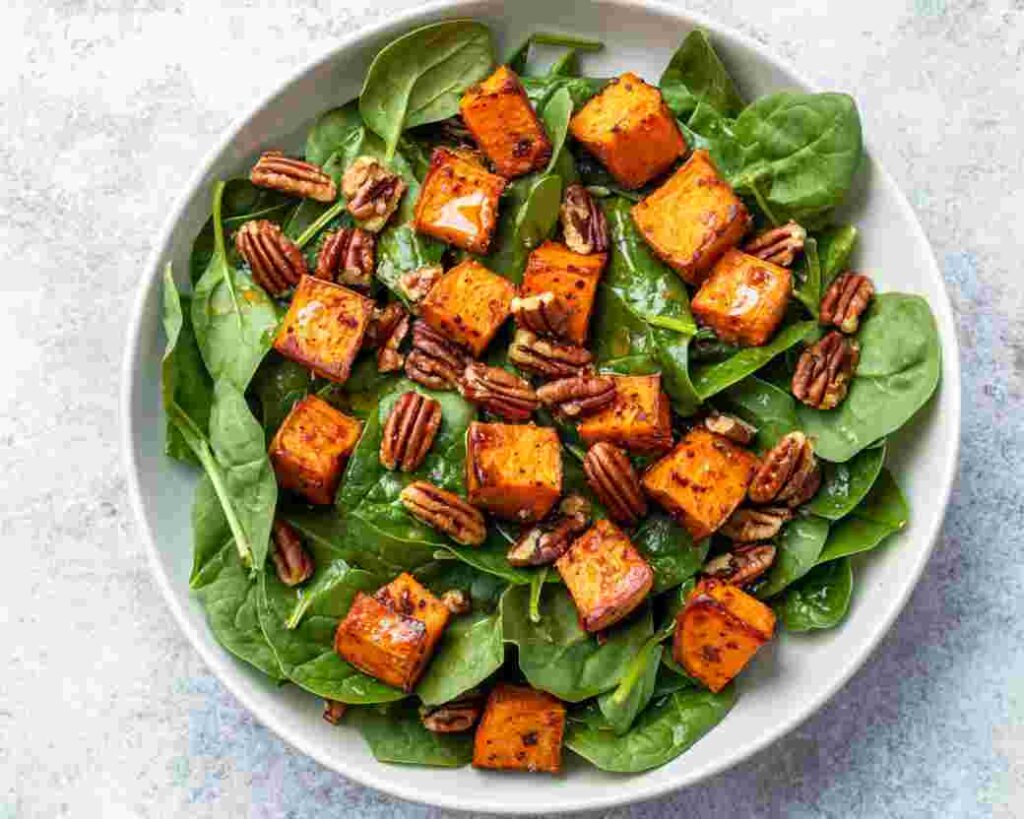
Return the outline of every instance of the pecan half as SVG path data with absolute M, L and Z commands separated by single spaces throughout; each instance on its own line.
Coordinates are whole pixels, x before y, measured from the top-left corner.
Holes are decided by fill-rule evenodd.
M 441 405 L 438 401 L 413 391 L 402 394 L 389 414 L 384 426 L 379 455 L 381 464 L 388 470 L 399 469 L 404 472 L 411 472 L 421 465 L 435 438 L 442 419 Z
M 551 409 L 561 416 L 568 418 L 584 417 L 601 409 L 613 402 L 616 394 L 615 381 L 609 376 L 590 374 L 583 374 L 548 382 L 537 389 L 537 395 L 542 404 Z
M 821 481 L 821 471 L 810 440 L 801 432 L 795 431 L 786 435 L 765 455 L 748 488 L 748 496 L 752 502 L 759 504 L 776 503 L 793 508 L 809 500 L 817 490 Z
M 486 524 L 482 513 L 474 507 L 453 493 L 425 481 L 416 481 L 405 487 L 400 494 L 400 500 L 408 512 L 418 520 L 447 535 L 460 544 L 474 546 L 481 545 L 486 537 Z
M 823 410 L 833 409 L 841 403 L 846 396 L 859 360 L 859 347 L 856 342 L 833 330 L 817 342 L 804 350 L 797 363 L 791 382 L 791 391 L 796 398 L 808 406 Z
M 292 240 L 285 236 L 278 225 L 267 220 L 253 220 L 243 224 L 234 237 L 236 249 L 250 267 L 254 281 L 273 296 L 279 296 L 298 283 L 301 277 L 307 274 L 308 268 L 302 252 Z
M 401 369 L 406 358 L 398 351 L 409 330 L 410 324 L 409 315 L 402 305 L 395 301 L 382 308 L 374 308 L 364 341 L 364 348 L 377 350 L 377 371 L 384 373 L 395 372 Z
M 612 519 L 620 523 L 632 525 L 647 513 L 647 506 L 636 471 L 624 451 L 607 442 L 598 442 L 589 449 L 583 461 L 584 472 L 588 483 L 608 510 Z
M 411 303 L 415 305 L 422 300 L 433 286 L 445 273 L 441 265 L 429 265 L 406 272 L 400 275 L 399 284 L 402 291 Z
M 858 332 L 861 315 L 865 312 L 874 293 L 874 287 L 870 278 L 862 274 L 850 272 L 844 272 L 836 278 L 827 291 L 820 305 L 819 320 L 822 325 L 834 325 L 844 333 L 851 334 Z
M 551 336 L 557 338 L 565 336 L 568 325 L 569 313 L 566 303 L 552 292 L 547 291 L 524 297 L 514 297 L 511 302 L 511 312 L 519 327 L 537 334 Z
M 750 240 L 742 250 L 747 253 L 768 262 L 787 267 L 791 266 L 797 254 L 803 251 L 807 235 L 806 230 L 794 221 L 790 221 L 782 226 L 765 231 Z
M 342 228 L 327 235 L 318 254 L 315 276 L 325 280 L 359 288 L 369 288 L 375 267 L 375 235 L 360 228 Z
M 347 704 L 335 700 L 325 699 L 324 704 L 323 719 L 333 725 L 339 725 L 347 709 Z
M 471 598 L 466 592 L 460 589 L 451 589 L 444 592 L 441 597 L 441 601 L 452 615 L 462 615 L 470 612 L 472 607 Z
M 536 525 L 527 530 L 507 552 L 507 559 L 512 566 L 537 566 L 551 564 L 567 551 L 575 537 L 588 527 L 590 520 L 590 504 L 580 495 L 569 495 L 560 506 L 560 515 Z
M 508 360 L 520 369 L 550 378 L 563 378 L 580 374 L 592 364 L 593 356 L 586 348 L 569 343 L 541 337 L 528 330 L 518 329 L 508 350 Z
M 468 400 L 497 415 L 509 420 L 526 420 L 539 407 L 539 401 L 533 387 L 526 381 L 503 369 L 474 361 L 466 365 L 458 385 L 459 392 Z
M 360 156 L 353 161 L 346 170 L 342 179 L 342 191 L 347 200 L 347 210 L 365 229 L 375 233 L 381 230 L 396 210 L 407 186 L 400 175 L 390 170 L 381 162 L 371 156 Z
M 737 417 L 729 414 L 713 412 L 704 418 L 704 426 L 710 431 L 741 445 L 747 445 L 753 440 L 757 433 L 757 428 Z
M 453 389 L 457 386 L 468 359 L 467 353 L 460 347 L 432 328 L 422 320 L 416 320 L 412 327 L 412 349 L 406 358 L 405 373 L 411 379 L 429 388 L 438 390 Z
M 272 545 L 271 556 L 278 578 L 289 588 L 300 584 L 311 577 L 315 569 L 314 561 L 304 547 L 298 533 L 292 526 L 282 519 L 274 519 L 272 527 Z
M 560 210 L 560 214 L 566 246 L 574 252 L 581 254 L 602 253 L 607 251 L 609 245 L 607 223 L 604 213 L 592 195 L 579 183 L 568 186 Z
M 742 507 L 734 512 L 719 529 L 719 533 L 737 542 L 751 542 L 767 540 L 777 535 L 784 523 L 792 519 L 793 513 L 790 509 L 780 506 L 768 506 L 760 508 Z
M 731 552 L 713 558 L 706 563 L 702 570 L 704 574 L 735 586 L 742 586 L 750 583 L 762 575 L 771 567 L 776 555 L 776 546 L 766 543 L 755 543 L 739 547 Z
M 436 733 L 456 733 L 470 730 L 476 724 L 482 713 L 485 702 L 483 694 L 475 691 L 471 691 L 447 703 L 437 706 L 421 706 L 419 711 L 422 723 L 427 730 Z
M 337 186 L 332 177 L 314 164 L 285 156 L 281 151 L 271 150 L 263 153 L 251 171 L 250 180 L 254 186 L 276 190 L 294 196 L 308 198 L 327 203 L 333 202 L 337 197 Z

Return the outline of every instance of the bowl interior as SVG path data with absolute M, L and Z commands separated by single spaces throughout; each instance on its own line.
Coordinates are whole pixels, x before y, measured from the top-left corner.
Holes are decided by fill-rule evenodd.
M 849 616 L 838 629 L 814 636 L 787 636 L 762 653 L 740 682 L 741 697 L 728 718 L 679 759 L 659 769 L 630 777 L 603 774 L 567 754 L 568 773 L 552 778 L 498 775 L 471 770 L 397 768 L 376 763 L 354 729 L 330 727 L 320 718 L 321 701 L 293 686 L 278 688 L 221 649 L 207 628 L 202 610 L 190 597 L 187 584 L 191 557 L 189 512 L 196 473 L 162 456 L 163 422 L 159 394 L 159 367 L 164 341 L 159 325 L 159 275 L 168 260 L 184 279 L 191 242 L 208 215 L 210 181 L 244 173 L 261 147 L 275 146 L 300 151 L 309 125 L 320 112 L 357 96 L 367 63 L 384 42 L 415 25 L 445 17 L 473 17 L 487 22 L 496 34 L 501 54 L 531 31 L 559 31 L 604 40 L 606 51 L 584 57 L 586 73 L 609 76 L 629 68 L 654 82 L 685 34 L 694 26 L 705 26 L 747 99 L 781 88 L 809 88 L 806 82 L 751 42 L 692 14 L 648 3 L 480 0 L 429 6 L 351 39 L 317 64 L 307 67 L 230 134 L 196 175 L 167 226 L 142 285 L 126 354 L 124 407 L 125 447 L 133 500 L 159 583 L 184 630 L 218 677 L 267 725 L 297 748 L 353 779 L 405 798 L 451 808 L 499 812 L 544 813 L 609 806 L 651 797 L 687 785 L 733 764 L 779 737 L 813 712 L 850 677 L 891 624 L 916 582 L 941 523 L 955 466 L 959 426 L 959 380 L 956 343 L 948 300 L 928 244 L 910 209 L 887 173 L 869 156 L 845 215 L 862 229 L 855 264 L 875 277 L 880 290 L 906 290 L 927 296 L 936 314 L 944 347 L 943 384 L 937 397 L 893 443 L 891 463 L 914 513 L 910 524 L 900 535 L 856 566 L 856 592 Z

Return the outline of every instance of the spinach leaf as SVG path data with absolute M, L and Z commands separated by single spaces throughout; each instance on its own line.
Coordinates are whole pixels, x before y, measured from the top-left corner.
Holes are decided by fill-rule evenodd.
M 691 677 L 677 673 L 665 663 L 664 659 L 669 654 L 663 654 L 662 662 L 657 673 L 652 699 L 658 699 L 675 692 L 700 687 Z
M 482 683 L 504 664 L 504 651 L 500 614 L 494 613 L 475 613 L 453 619 L 446 628 L 444 635 L 423 677 L 417 686 L 416 693 L 426 705 L 438 705 L 449 701 Z
M 196 286 L 192 302 L 192 321 L 197 342 L 207 370 L 215 382 L 223 380 L 230 381 L 239 391 L 244 391 L 270 346 L 278 321 L 277 308 L 265 291 L 254 283 L 249 275 L 230 264 L 225 247 L 221 204 L 226 183 L 217 182 L 213 191 L 214 254 Z
M 449 554 L 477 570 L 501 579 L 505 582 L 520 585 L 530 585 L 540 570 L 536 568 L 515 567 L 510 564 L 506 556 L 515 538 L 515 533 L 500 526 L 491 526 L 484 544 L 477 547 L 464 546 L 450 542 L 443 544 L 442 548 Z
M 888 469 L 883 469 L 871 490 L 852 512 L 833 527 L 818 559 L 821 563 L 872 550 L 886 538 L 903 528 L 909 520 L 909 512 L 905 499 Z
M 821 300 L 826 289 L 840 272 L 845 268 L 854 248 L 857 236 L 856 228 L 848 226 L 833 226 L 809 236 L 805 244 L 804 254 L 793 268 L 795 283 L 794 294 L 805 306 L 811 314 L 817 317 Z
M 609 80 L 587 77 L 571 77 L 554 74 L 549 74 L 542 77 L 534 77 L 524 76 L 520 78 L 530 101 L 537 110 L 542 110 L 556 92 L 562 89 L 567 90 L 573 102 L 573 110 L 578 111 L 593 97 L 597 95 L 607 84 Z
M 387 160 L 394 155 L 402 130 L 446 119 L 458 113 L 460 97 L 468 87 L 485 78 L 492 71 L 494 59 L 490 32 L 484 24 L 468 20 L 451 20 L 421 27 L 393 41 L 381 50 L 370 65 L 359 99 L 359 110 L 366 125 L 385 142 Z
M 301 365 L 272 351 L 262 363 L 253 380 L 253 390 L 259 401 L 263 426 L 267 439 L 271 438 L 297 401 L 309 393 L 313 384 L 312 373 Z
M 829 521 L 811 516 L 797 518 L 785 525 L 776 545 L 778 550 L 775 562 L 765 577 L 754 589 L 756 596 L 763 599 L 772 597 L 803 576 L 816 564 L 822 552 L 829 530 Z
M 422 267 L 440 265 L 445 248 L 444 244 L 416 232 L 409 223 L 386 227 L 378 237 L 376 249 L 377 268 L 376 277 L 396 296 L 410 307 L 408 296 L 400 285 L 400 281 L 402 274 Z
M 501 607 L 503 639 L 518 646 L 519 667 L 531 685 L 549 692 L 566 701 L 577 702 L 598 695 L 616 686 L 624 673 L 630 660 L 653 633 L 651 611 L 647 606 L 607 632 L 602 645 L 580 627 L 575 606 L 564 586 L 550 583 L 544 586 L 540 602 L 541 621 L 536 623 L 531 622 L 528 615 L 530 590 L 527 586 L 513 585 L 502 596 Z
M 691 149 L 702 149 L 709 152 L 718 171 L 731 180 L 742 171 L 744 162 L 744 151 L 735 134 L 735 120 L 731 119 L 703 100 L 699 100 L 686 122 L 679 120 L 679 125 Z
M 616 734 L 621 735 L 626 733 L 639 713 L 645 708 L 652 698 L 659 671 L 663 647 L 658 641 L 648 641 L 630 662 L 616 688 L 599 696 L 597 702 L 601 713 Z
M 847 613 L 852 594 L 853 578 L 850 560 L 845 558 L 817 566 L 790 588 L 773 607 L 785 630 L 796 632 L 831 628 L 839 624 Z
M 636 773 L 657 767 L 680 755 L 724 718 L 735 702 L 736 695 L 734 686 L 730 685 L 717 694 L 704 690 L 685 690 L 676 692 L 655 701 L 641 713 L 634 726 L 624 736 L 619 736 L 609 727 L 573 721 L 568 724 L 565 742 L 567 747 L 602 770 L 620 773 Z
M 516 215 L 515 232 L 516 240 L 527 252 L 536 247 L 552 235 L 558 220 L 559 208 L 561 203 L 562 179 L 553 173 L 542 176 L 531 186 L 524 203 Z
M 349 102 L 342 106 L 328 110 L 319 116 L 308 132 L 305 147 L 305 160 L 322 167 L 331 156 L 340 151 L 355 131 L 361 128 L 364 124 L 359 112 L 359 103 L 357 99 Z
M 715 52 L 704 31 L 696 29 L 689 33 L 673 56 L 658 82 L 666 103 L 678 117 L 688 117 L 702 100 L 722 114 L 732 117 L 737 115 L 743 107 L 743 102 L 726 69 Z
M 805 307 L 811 315 L 817 318 L 822 295 L 822 274 L 817 240 L 812 234 L 806 238 L 803 254 L 793 268 L 793 294 Z
M 687 531 L 666 514 L 652 513 L 643 520 L 631 539 L 654 571 L 653 593 L 657 593 L 676 586 L 696 574 L 705 561 L 710 542 L 706 539 L 695 544 Z
M 603 43 L 597 40 L 558 33 L 540 32 L 535 32 L 526 37 L 522 43 L 509 53 L 503 62 L 519 75 L 525 75 L 532 45 L 540 45 L 568 48 L 572 51 L 596 52 L 603 48 Z
M 824 462 L 822 484 L 815 496 L 805 507 L 809 512 L 832 521 L 836 521 L 848 515 L 861 501 L 870 490 L 882 469 L 887 449 L 883 443 L 863 450 L 846 463 L 835 464 L 830 462 Z
M 381 762 L 422 765 L 441 767 L 461 767 L 471 762 L 473 749 L 473 734 L 469 732 L 449 734 L 434 733 L 424 727 L 416 707 L 411 701 L 384 706 L 370 706 L 353 708 L 346 712 L 345 721 L 356 726 L 376 759 Z
M 479 571 L 446 553 L 442 559 L 436 559 L 416 569 L 413 574 L 423 585 L 439 596 L 450 589 L 458 589 L 470 594 L 474 613 L 484 613 L 496 611 L 501 596 L 508 584 L 494 575 Z
M 560 88 L 550 98 L 539 113 L 552 146 L 552 155 L 545 172 L 550 174 L 554 171 L 562 153 L 567 151 L 565 144 L 568 134 L 570 121 L 573 111 L 573 104 L 571 95 L 567 88 Z
M 876 297 L 867 312 L 858 334 L 860 361 L 846 398 L 838 408 L 828 411 L 816 410 L 801 404 L 798 408 L 798 417 L 805 432 L 814 439 L 817 454 L 824 459 L 837 462 L 847 461 L 860 451 L 903 426 L 930 398 L 937 386 L 941 367 L 941 353 L 935 321 L 927 302 L 920 296 L 887 292 Z
M 758 451 L 763 452 L 771 448 L 784 435 L 799 428 L 795 401 L 791 394 L 766 381 L 750 376 L 728 388 L 716 396 L 715 404 L 757 427 L 758 431 L 754 444 Z

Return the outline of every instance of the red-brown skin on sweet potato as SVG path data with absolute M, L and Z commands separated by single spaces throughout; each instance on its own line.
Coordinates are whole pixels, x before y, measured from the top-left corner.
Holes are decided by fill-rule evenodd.
M 550 291 L 569 307 L 568 338 L 576 344 L 582 345 L 586 343 L 591 315 L 597 288 L 607 257 L 603 252 L 585 255 L 575 253 L 560 243 L 546 241 L 530 253 L 521 287 L 522 295 L 527 296 Z
M 603 409 L 589 416 L 580 423 L 578 430 L 583 441 L 589 446 L 600 441 L 606 441 L 642 454 L 663 452 L 671 446 L 672 436 L 669 398 L 661 389 L 661 374 L 639 376 L 613 376 L 616 388 L 615 400 Z
M 500 683 L 490 693 L 483 716 L 475 734 L 472 766 L 478 768 L 557 773 L 561 768 L 562 746 L 566 709 L 559 700 L 550 694 L 525 686 Z
M 434 329 L 467 348 L 477 357 L 481 355 L 510 314 L 511 302 L 516 293 L 515 286 L 505 278 L 489 270 L 475 260 L 467 259 L 450 270 L 432 286 L 420 305 L 420 316 Z

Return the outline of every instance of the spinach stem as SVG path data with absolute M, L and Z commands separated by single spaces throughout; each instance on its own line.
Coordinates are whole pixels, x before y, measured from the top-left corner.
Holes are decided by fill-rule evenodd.
M 346 207 L 346 203 L 343 199 L 339 199 L 336 203 L 329 208 L 319 217 L 295 240 L 295 244 L 301 249 L 303 248 L 323 230 L 323 228 L 344 211 Z

